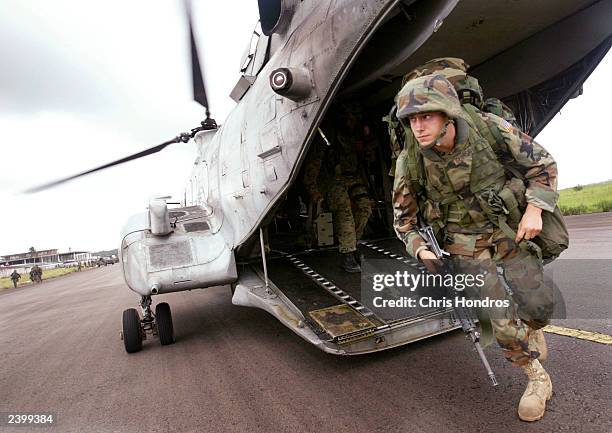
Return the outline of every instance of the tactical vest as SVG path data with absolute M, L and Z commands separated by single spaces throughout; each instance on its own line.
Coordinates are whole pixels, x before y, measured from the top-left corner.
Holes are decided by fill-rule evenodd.
M 485 138 L 478 134 L 477 130 L 469 126 L 467 141 L 454 150 L 453 155 L 437 156 L 435 160 L 419 156 L 422 171 L 424 178 L 419 184 L 423 186 L 416 193 L 422 197 L 419 202 L 423 205 L 421 211 L 428 223 L 439 229 L 452 227 L 456 232 L 467 228 L 467 232 L 491 232 L 493 226 L 506 228 L 508 218 L 513 225 L 518 223 L 521 215 L 515 200 L 506 196 L 509 206 L 503 200 L 507 178 L 503 167 L 489 143 Z M 468 208 L 474 209 L 474 201 L 482 212 L 470 212 Z M 440 210 L 432 213 L 432 209 Z M 500 223 L 500 214 L 503 219 Z
M 416 141 L 409 128 L 404 131 L 405 143 L 404 151 L 396 163 L 407 167 L 411 185 L 419 200 L 419 210 L 423 216 L 431 212 L 429 207 L 439 205 L 440 214 L 427 219 L 428 223 L 435 227 L 440 234 L 450 222 L 460 225 L 468 221 L 469 215 L 463 199 L 466 193 L 472 194 L 491 223 L 498 227 L 509 237 L 514 239 L 516 233 L 513 227 L 517 227 L 526 206 L 524 177 L 517 168 L 506 162 L 502 164 L 506 158 L 501 149 L 501 144 L 505 142 L 498 129 L 490 126 L 481 116 L 476 108 L 467 104 L 462 106 L 470 119 L 468 140 L 471 147 L 471 159 L 469 191 L 455 191 L 446 172 L 447 187 L 436 189 L 428 187 L 430 183 L 426 178 L 423 157 Z M 551 261 L 569 246 L 569 235 L 558 205 L 553 212 L 542 212 L 543 230 L 534 240 L 538 255 L 546 261 Z M 522 243 L 530 248 L 534 247 L 532 243 Z

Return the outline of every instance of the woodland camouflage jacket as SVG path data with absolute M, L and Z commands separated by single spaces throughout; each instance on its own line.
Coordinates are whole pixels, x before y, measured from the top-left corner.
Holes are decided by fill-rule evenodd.
M 471 165 L 472 147 L 468 141 L 480 138 L 471 122 L 468 122 L 471 131 L 469 135 L 464 134 L 463 140 L 459 137 L 454 148 L 449 154 L 441 155 L 434 150 L 430 149 L 419 152 L 425 172 L 425 195 L 416 192 L 408 170 L 408 159 L 414 156 L 403 150 L 397 162 L 393 192 L 394 226 L 397 235 L 405 244 L 408 253 L 415 258 L 419 249 L 423 248 L 425 243 L 416 230 L 417 226 L 417 212 L 425 210 L 428 222 L 436 218 L 435 211 L 440 209 L 439 203 L 433 203 L 432 197 L 436 196 L 434 189 L 446 187 L 458 192 L 469 187 L 469 183 L 472 178 Z M 492 128 L 496 128 L 503 139 L 503 143 L 498 143 L 501 164 L 508 165 L 519 171 L 526 184 L 524 195 L 526 201 L 546 211 L 553 212 L 557 201 L 557 169 L 555 161 L 547 151 L 530 137 L 520 131 L 498 116 L 488 113 L 481 113 L 482 119 Z M 460 241 L 467 250 L 474 247 L 476 234 L 495 230 L 481 214 L 484 213 L 472 195 L 466 193 L 460 208 L 468 210 L 459 223 L 454 224 L 453 231 L 458 232 L 456 241 Z M 448 215 L 439 214 L 438 219 L 447 222 Z M 469 119 L 469 115 L 464 112 L 462 118 Z M 464 158 L 470 159 L 470 164 L 465 164 Z M 427 206 L 423 206 L 422 200 L 428 201 Z M 442 230 L 447 231 L 446 225 Z

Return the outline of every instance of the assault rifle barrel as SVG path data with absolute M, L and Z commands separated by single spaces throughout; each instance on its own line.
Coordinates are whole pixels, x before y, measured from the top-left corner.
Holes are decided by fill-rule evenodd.
M 498 385 L 495 375 L 491 368 L 489 363 L 480 344 L 480 333 L 478 332 L 470 311 L 466 307 L 455 305 L 454 308 L 458 319 L 466 336 L 468 336 L 474 345 L 481 360 L 494 387 Z M 443 261 L 445 257 L 451 255 L 439 246 L 432 227 L 422 224 L 418 231 L 426 242 L 431 251 L 435 254 L 438 260 L 442 260 L 445 265 L 443 268 L 451 270 L 447 264 Z M 458 292 L 454 287 L 450 289 L 455 299 L 457 298 Z

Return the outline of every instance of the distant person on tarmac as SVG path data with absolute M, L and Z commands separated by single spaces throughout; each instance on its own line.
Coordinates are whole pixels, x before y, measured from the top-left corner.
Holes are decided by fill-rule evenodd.
M 13 283 L 15 289 L 17 286 L 18 281 L 21 277 L 21 276 L 15 269 L 10 276 L 10 277 Z
M 42 281 L 42 270 L 38 265 L 34 265 L 31 269 L 30 272 L 30 280 L 33 282 L 37 282 L 41 283 Z

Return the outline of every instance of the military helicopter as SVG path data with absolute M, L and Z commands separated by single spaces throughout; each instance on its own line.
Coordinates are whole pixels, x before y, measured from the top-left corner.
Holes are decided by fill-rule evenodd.
M 162 346 L 175 342 L 170 306 L 164 302 L 151 309 L 153 295 L 230 284 L 234 305 L 254 307 L 267 311 L 302 338 L 330 354 L 354 355 L 386 349 L 456 329 L 458 324 L 451 308 L 424 308 L 406 317 L 382 317 L 372 312 L 361 300 L 359 277 L 339 274 L 330 247 L 318 247 L 320 240 L 302 246 L 296 224 L 304 224 L 304 203 L 300 197 L 300 171 L 314 138 L 324 134 L 324 122 L 335 103 L 357 99 L 365 109 L 363 116 L 379 139 L 379 155 L 371 175 L 377 222 L 360 249 L 367 258 L 397 258 L 403 266 L 414 266 L 391 231 L 389 156 L 380 119 L 388 112 L 405 73 L 430 59 L 449 55 L 464 58 L 488 95 L 499 97 L 512 108 L 522 129 L 535 137 L 568 100 L 580 94 L 583 83 L 611 47 L 611 0 L 559 0 L 496 2 L 473 0 L 259 0 L 260 31 L 255 32 L 243 60 L 239 79 L 230 95 L 237 103 L 221 127 L 211 118 L 193 34 L 191 40 L 195 99 L 206 108 L 206 119 L 191 131 L 145 151 L 32 190 L 40 190 L 109 167 L 158 152 L 173 143 L 195 140 L 196 158 L 182 201 L 173 205 L 166 196 L 151 200 L 147 211 L 131 217 L 121 233 L 120 260 L 126 284 L 139 295 L 142 318 L 136 308 L 124 310 L 122 336 L 127 352 L 138 352 L 147 333 L 157 333 Z

